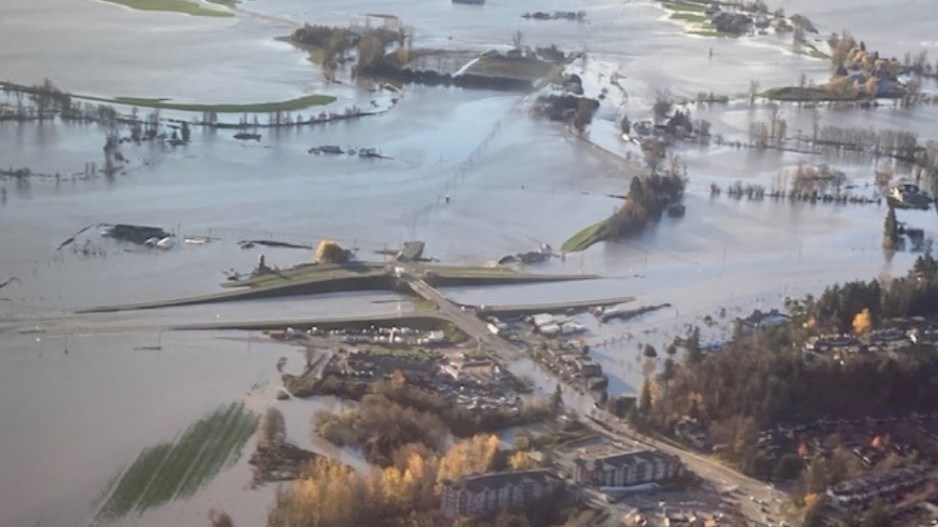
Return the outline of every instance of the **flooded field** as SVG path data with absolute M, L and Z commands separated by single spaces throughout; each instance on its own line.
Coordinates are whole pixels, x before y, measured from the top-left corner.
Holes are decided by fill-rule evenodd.
M 272 239 L 313 246 L 321 239 L 336 240 L 363 260 L 382 260 L 375 252 L 414 239 L 427 241 L 427 255 L 452 264 L 483 264 L 548 243 L 557 248 L 574 232 L 606 217 L 620 205 L 633 171 L 623 160 L 637 151 L 618 137 L 619 119 L 646 120 L 659 89 L 687 99 L 705 91 L 734 96 L 729 105 L 689 105 L 694 118 L 707 119 L 728 144 L 678 145 L 689 175 L 685 218 L 665 218 L 640 235 L 525 268 L 527 272 L 603 274 L 604 280 L 546 285 L 445 290 L 458 302 L 500 305 L 636 296 L 636 305 L 671 303 L 672 307 L 625 322 L 598 323 L 590 314 L 576 317 L 589 329 L 584 338 L 611 377 L 610 392 L 635 393 L 649 367 L 638 352 L 639 343 L 659 345 L 725 307 L 727 320 L 850 279 L 903 274 L 919 254 L 910 247 L 887 256 L 881 248 L 885 204 L 798 203 L 711 196 L 711 183 L 726 187 L 737 181 L 768 186 L 801 162 L 836 166 L 859 192 L 871 188 L 877 169 L 889 168 L 897 179 L 914 177 L 912 167 L 862 155 L 838 156 L 737 148 L 728 142 L 747 142 L 750 122 L 768 119 L 769 104 L 744 100 L 752 79 L 764 88 L 796 83 L 801 73 L 820 82 L 830 74 L 827 62 L 793 54 L 787 41 L 771 35 L 737 40 L 691 37 L 651 1 L 514 4 L 492 1 L 482 9 L 437 0 L 369 2 L 258 0 L 242 3 L 233 18 L 200 18 L 168 13 L 145 13 L 98 1 L 17 0 L 0 5 L 0 78 L 27 85 L 48 78 L 66 91 L 103 96 L 165 97 L 180 102 L 266 102 L 324 93 L 340 98 L 334 105 L 367 104 L 378 96 L 353 84 L 329 84 L 303 52 L 275 39 L 305 22 L 327 24 L 363 23 L 365 13 L 393 13 L 414 30 L 416 46 L 478 52 L 508 46 L 519 28 L 525 43 L 588 53 L 583 76 L 608 89 L 611 73 L 619 73 L 626 97 L 606 103 L 583 138 L 555 124 L 531 116 L 532 97 L 517 93 L 407 85 L 395 107 L 378 116 L 296 128 L 263 130 L 259 141 L 236 141 L 233 130 L 194 127 L 190 143 L 176 147 L 154 142 L 121 146 L 128 165 L 116 174 L 83 177 L 87 163 L 102 165 L 106 130 L 95 124 L 0 122 L 0 169 L 23 167 L 60 178 L 0 179 L 0 281 L 18 277 L 0 295 L 0 525 L 68 525 L 91 523 L 106 492 L 145 449 L 170 440 L 222 405 L 241 402 L 254 413 L 275 404 L 286 414 L 290 441 L 314 451 L 329 449 L 309 437 L 313 411 L 343 402 L 274 401 L 279 379 L 276 362 L 286 356 L 288 372 L 302 369 L 302 352 L 257 335 L 170 331 L 171 327 L 193 323 L 396 313 L 414 308 L 410 298 L 379 292 L 77 316 L 78 309 L 215 292 L 229 270 L 248 272 L 263 253 L 269 265 L 285 267 L 313 259 L 311 250 L 238 247 L 241 240 Z M 826 31 L 848 29 L 871 46 L 900 55 L 936 47 L 925 0 L 902 3 L 786 0 L 771 6 L 806 14 Z M 220 464 L 216 477 L 143 512 L 131 505 L 116 525 L 204 524 L 210 507 L 227 510 L 238 525 L 262 525 L 274 488 L 250 489 L 251 471 L 242 457 Z M 922 142 L 938 137 L 938 107 L 861 109 L 781 105 L 790 133 L 826 125 L 916 132 Z M 102 238 L 100 224 L 149 224 L 186 236 L 207 236 L 212 241 L 161 250 Z M 575 8 L 587 12 L 585 23 L 523 20 L 523 11 Z M 899 220 L 923 230 L 927 246 L 938 234 L 938 215 L 933 211 L 899 211 Z M 313 155 L 307 149 L 321 145 L 378 149 L 387 159 Z M 512 367 L 548 394 L 554 386 L 529 360 Z M 366 468 L 354 452 L 330 451 L 346 463 Z M 86 225 L 77 243 L 55 249 Z M 163 117 L 193 119 L 182 112 L 165 111 Z

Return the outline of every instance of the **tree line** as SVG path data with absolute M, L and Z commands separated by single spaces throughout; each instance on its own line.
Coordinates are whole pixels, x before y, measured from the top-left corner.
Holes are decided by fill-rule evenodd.
M 788 303 L 792 319 L 788 324 L 745 335 L 740 333 L 720 350 L 702 354 L 698 337 L 693 347 L 687 346 L 682 362 L 645 382 L 631 417 L 635 425 L 671 434 L 677 421 L 690 417 L 708 427 L 713 441 L 725 445 L 724 455 L 747 473 L 766 478 L 778 472 L 789 472 L 778 466 L 783 460 L 764 458 L 757 445 L 760 431 L 780 424 L 825 417 L 833 418 L 907 414 L 915 410 L 932 411 L 938 396 L 938 365 L 933 348 L 915 346 L 899 355 L 879 354 L 845 362 L 828 360 L 806 361 L 801 346 L 809 335 L 830 332 L 853 332 L 858 316 L 868 319 L 858 330 L 865 331 L 895 317 L 929 316 L 938 313 L 938 263 L 930 256 L 921 256 L 907 276 L 886 281 L 855 282 L 829 287 L 821 296 Z

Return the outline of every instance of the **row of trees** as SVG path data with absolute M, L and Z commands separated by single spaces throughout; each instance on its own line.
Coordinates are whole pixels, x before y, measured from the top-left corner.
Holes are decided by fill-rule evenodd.
M 878 157 L 883 156 L 894 157 L 898 159 L 914 162 L 918 155 L 925 149 L 918 143 L 918 135 L 914 132 L 899 130 L 879 130 L 856 128 L 845 128 L 831 125 L 814 129 L 812 141 L 818 145 L 839 148 L 850 148 L 863 151 Z
M 319 381 L 307 390 L 303 395 L 332 395 L 359 400 L 370 394 L 380 395 L 402 406 L 437 416 L 456 437 L 468 437 L 478 433 L 493 432 L 507 427 L 526 425 L 542 421 L 553 415 L 551 400 L 533 401 L 526 401 L 518 407 L 500 407 L 492 409 L 469 409 L 464 406 L 452 404 L 437 394 L 407 384 L 403 375 L 393 374 L 390 381 L 380 381 L 375 383 L 329 377 Z
M 632 418 L 637 425 L 670 432 L 681 418 L 691 417 L 708 426 L 714 441 L 726 445 L 725 455 L 748 473 L 768 478 L 780 467 L 768 465 L 757 447 L 759 431 L 780 423 L 820 417 L 858 417 L 872 415 L 903 414 L 915 410 L 931 410 L 938 397 L 938 363 L 931 348 L 913 349 L 899 357 L 884 354 L 846 362 L 828 361 L 805 362 L 800 347 L 810 332 L 844 331 L 867 331 L 885 318 L 920 315 L 925 316 L 938 314 L 938 263 L 929 256 L 923 256 L 908 276 L 886 282 L 853 282 L 829 288 L 819 298 L 790 303 L 791 323 L 745 336 L 740 334 L 717 353 L 703 354 L 698 351 L 686 354 L 682 363 L 655 378 L 646 380 Z
M 918 258 L 907 276 L 884 281 L 874 280 L 868 282 L 856 281 L 828 287 L 820 297 L 816 299 L 809 297 L 805 299 L 804 308 L 818 328 L 840 332 L 850 332 L 854 316 L 863 309 L 869 309 L 875 325 L 883 319 L 933 315 L 938 313 L 938 263 L 931 255 L 927 254 Z
M 406 444 L 419 444 L 433 451 L 441 451 L 448 436 L 448 430 L 439 418 L 432 414 L 405 407 L 390 400 L 382 395 L 369 394 L 363 398 L 359 409 L 350 410 L 337 414 L 321 411 L 315 417 L 314 428 L 317 434 L 339 446 L 349 445 L 362 449 L 365 457 L 369 462 L 385 467 L 391 465 L 393 453 Z
M 268 527 L 349 527 L 363 525 L 389 525 L 409 517 L 409 525 L 439 525 L 442 520 L 437 513 L 441 486 L 444 481 L 487 471 L 492 467 L 498 448 L 499 440 L 494 436 L 481 435 L 455 443 L 446 453 L 441 455 L 414 444 L 405 445 L 395 451 L 389 466 L 366 473 L 359 473 L 344 465 L 322 458 L 316 460 L 310 468 L 306 477 L 278 490 L 275 503 L 268 519 Z
M 607 240 L 631 235 L 642 230 L 651 221 L 659 219 L 667 207 L 678 202 L 683 195 L 685 184 L 684 164 L 675 156 L 664 174 L 654 173 L 646 177 L 637 176 L 632 179 L 629 192 L 624 203 L 607 221 L 601 234 Z

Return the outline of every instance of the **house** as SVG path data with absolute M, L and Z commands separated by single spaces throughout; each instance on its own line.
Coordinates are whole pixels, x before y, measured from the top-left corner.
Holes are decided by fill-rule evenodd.
M 745 14 L 737 13 L 733 13 L 722 11 L 718 11 L 710 19 L 711 23 L 716 27 L 717 31 L 724 33 L 741 34 L 748 32 L 753 23 L 753 19 Z
M 774 309 L 765 313 L 757 309 L 752 312 L 747 318 L 738 318 L 736 321 L 738 328 L 743 331 L 751 332 L 760 329 L 775 327 L 779 326 L 789 321 L 789 317 L 778 310 Z
M 602 375 L 602 367 L 597 361 L 589 357 L 580 356 L 575 358 L 577 366 L 581 375 L 585 377 L 597 377 Z
M 806 351 L 818 353 L 834 352 L 837 353 L 859 353 L 861 350 L 861 343 L 855 336 L 844 334 L 835 334 L 833 335 L 824 335 L 810 338 L 805 346 Z
M 583 453 L 575 459 L 576 472 L 575 479 L 577 483 L 605 487 L 624 487 L 669 481 L 684 474 L 684 468 L 678 457 L 654 450 L 636 450 L 593 454 Z
M 906 333 L 898 329 L 881 329 L 872 331 L 868 337 L 870 346 L 878 350 L 887 351 L 894 351 L 902 349 L 912 344 Z
M 711 450 L 711 442 L 707 431 L 696 419 L 690 418 L 683 418 L 675 424 L 675 435 L 691 445 L 696 449 L 702 451 L 707 452 Z
M 561 488 L 562 480 L 547 470 L 526 470 L 489 473 L 466 477 L 456 481 L 444 480 L 441 501 L 441 510 L 446 517 L 452 518 L 460 516 L 489 515 L 497 513 L 503 510 L 517 510 L 547 498 Z
M 454 381 L 462 382 L 491 376 L 495 371 L 495 365 L 492 361 L 483 359 L 474 360 L 472 359 L 466 359 L 462 360 L 455 360 L 441 366 L 442 374 L 451 376 Z
M 878 473 L 872 473 L 840 483 L 828 489 L 827 494 L 835 505 L 845 508 L 866 506 L 876 498 L 904 493 L 914 488 L 922 483 L 928 470 L 926 465 L 918 464 Z
M 891 188 L 888 197 L 890 203 L 899 206 L 911 208 L 928 208 L 931 198 L 916 185 L 911 183 L 902 183 Z

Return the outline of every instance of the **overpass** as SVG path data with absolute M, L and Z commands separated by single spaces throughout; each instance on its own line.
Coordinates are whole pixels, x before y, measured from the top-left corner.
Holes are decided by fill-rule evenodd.
M 455 325 L 470 338 L 475 340 L 479 345 L 486 348 L 504 361 L 515 360 L 522 357 L 522 350 L 505 340 L 490 332 L 487 323 L 477 317 L 475 308 L 457 305 L 421 278 L 411 271 L 405 270 L 397 274 L 406 283 L 413 293 L 420 297 L 437 305 L 441 316 Z

